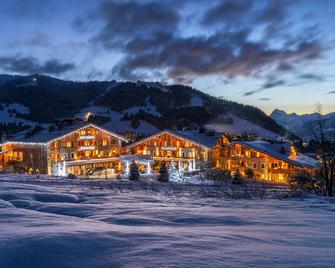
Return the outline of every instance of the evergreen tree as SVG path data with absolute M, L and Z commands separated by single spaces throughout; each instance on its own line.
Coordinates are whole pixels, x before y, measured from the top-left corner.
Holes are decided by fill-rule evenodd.
M 175 166 L 173 162 L 172 162 L 168 171 L 169 179 L 170 181 L 177 182 L 182 182 L 183 176 L 183 172 L 179 171 Z
M 246 177 L 250 179 L 254 178 L 254 173 L 253 169 L 249 168 L 246 168 L 245 173 Z
M 139 180 L 140 175 L 139 173 L 139 169 L 136 163 L 135 162 L 134 160 L 130 166 L 129 179 L 130 180 Z
M 160 172 L 159 170 L 160 176 L 159 174 L 158 180 L 161 181 L 165 182 L 169 181 L 169 175 L 168 171 L 166 167 L 166 163 L 167 162 L 163 161 L 160 167 Z
M 235 184 L 241 184 L 242 182 L 242 177 L 238 168 L 234 173 L 232 179 L 232 183 Z

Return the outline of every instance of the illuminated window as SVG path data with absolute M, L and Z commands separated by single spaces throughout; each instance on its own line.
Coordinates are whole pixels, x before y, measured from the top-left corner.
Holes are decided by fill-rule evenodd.
M 71 159 L 75 159 L 75 154 L 73 153 L 71 153 Z
M 54 143 L 54 148 L 59 148 L 60 147 L 60 143 L 61 142 L 57 141 L 55 142 Z
M 86 131 L 85 130 L 81 130 L 80 133 L 80 135 L 86 135 Z
M 66 143 L 66 147 L 69 148 L 73 147 L 72 146 L 72 142 L 71 141 L 67 141 Z
M 67 160 L 67 154 L 65 152 L 63 155 L 63 160 Z
M 17 161 L 23 161 L 23 152 L 20 152 L 14 151 L 12 157 L 13 155 L 13 159 Z
M 277 168 L 278 166 L 278 164 L 276 163 L 272 163 L 271 166 L 273 168 Z
M 89 151 L 85 151 L 85 157 L 90 157 L 91 156 L 91 152 Z
M 102 143 L 103 146 L 107 146 L 107 140 L 103 140 Z

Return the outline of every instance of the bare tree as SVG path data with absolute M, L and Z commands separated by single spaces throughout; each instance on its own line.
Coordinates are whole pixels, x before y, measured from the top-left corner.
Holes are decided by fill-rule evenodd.
M 323 176 L 325 180 L 326 190 L 326 194 L 329 196 L 333 196 L 333 186 L 335 179 L 335 152 L 329 151 L 329 144 L 327 138 L 325 134 L 325 121 L 322 117 L 323 112 L 321 103 L 317 103 L 315 106 L 315 113 L 317 113 L 316 125 L 312 132 L 314 139 L 319 143 L 319 148 L 317 154 L 321 161 L 321 165 Z

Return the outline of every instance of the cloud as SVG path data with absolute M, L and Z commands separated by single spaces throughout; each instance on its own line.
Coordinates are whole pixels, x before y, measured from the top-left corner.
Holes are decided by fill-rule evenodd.
M 335 90 L 331 91 L 330 91 L 326 94 L 335 94 Z
M 180 19 L 177 7 L 166 2 L 150 2 L 128 1 L 104 1 L 96 13 L 95 16 L 89 15 L 88 20 L 97 19 L 102 19 L 104 24 L 102 28 L 91 40 L 92 42 L 101 44 L 105 47 L 112 48 L 123 46 L 125 42 L 133 37 L 146 37 L 151 36 L 152 33 L 166 31 L 173 32 L 176 28 Z M 84 24 L 85 19 L 79 17 L 76 21 L 77 24 Z
M 282 62 L 278 65 L 277 70 L 278 71 L 289 71 L 294 70 L 294 66 L 293 65 L 286 62 Z
M 201 21 L 205 26 L 216 24 L 229 23 L 229 24 L 237 22 L 236 18 L 243 18 L 245 14 L 249 12 L 252 6 L 252 1 L 246 0 L 242 1 L 238 0 L 230 0 L 228 1 L 222 1 L 217 5 L 216 5 L 208 10 L 203 16 L 202 20 Z
M 265 90 L 280 86 L 285 85 L 286 83 L 286 81 L 282 79 L 278 79 L 272 76 L 268 76 L 267 79 L 260 88 L 250 91 L 247 92 L 242 95 L 246 96 L 250 96 L 257 93 L 261 92 Z M 258 100 L 262 100 L 261 98 Z
M 300 65 L 319 58 L 323 51 L 320 41 L 315 38 L 297 38 L 301 35 L 305 36 L 305 32 L 296 31 L 294 36 L 287 34 L 288 29 L 287 12 L 289 1 L 268 1 L 234 0 L 218 1 L 207 9 L 202 1 L 197 2 L 181 1 L 149 1 L 103 1 L 96 10 L 91 12 L 84 17 L 79 17 L 73 22 L 76 28 L 95 23 L 95 31 L 89 39 L 91 43 L 104 49 L 104 53 L 119 53 L 122 57 L 112 68 L 111 73 L 114 79 L 127 79 L 131 80 L 144 79 L 164 80 L 174 82 L 192 83 L 198 77 L 210 75 L 220 76 L 224 79 L 230 79 L 238 76 L 263 78 L 272 66 L 278 66 L 278 71 L 288 71 Z M 195 29 L 192 34 L 182 31 L 186 20 L 182 8 L 185 3 L 205 9 L 188 21 Z M 198 31 L 199 27 L 208 31 L 205 35 Z M 264 31 L 257 31 L 261 25 L 265 27 Z M 255 38 L 255 32 L 259 35 L 259 38 Z
M 316 74 L 310 73 L 306 73 L 298 75 L 298 78 L 304 80 L 309 80 L 322 81 L 325 79 L 321 76 Z
M 272 99 L 270 98 L 260 98 L 257 100 L 264 101 L 268 101 Z
M 253 42 L 248 40 L 248 36 L 249 32 L 244 31 L 238 32 L 218 32 L 210 36 L 204 36 L 180 37 L 167 34 L 159 36 L 155 35 L 148 38 L 135 38 L 124 47 L 125 58 L 114 67 L 114 73 L 127 79 L 135 78 L 137 72 L 155 69 L 165 70 L 166 76 L 175 81 L 181 81 L 185 79 L 191 81 L 199 76 L 212 75 L 225 75 L 226 77 L 247 76 L 256 76 L 264 70 L 266 66 L 272 65 L 283 61 L 299 63 L 306 62 L 318 57 L 321 52 L 321 48 L 318 42 L 307 43 L 303 42 L 298 44 L 295 48 L 283 48 L 279 49 L 269 48 L 265 42 Z
M 263 89 L 267 89 L 283 85 L 286 83 L 284 80 L 280 79 L 279 80 L 273 79 L 269 79 L 269 80 L 265 82 L 261 88 L 263 91 Z
M 32 74 L 44 74 L 59 75 L 69 71 L 75 68 L 75 65 L 72 63 L 63 63 L 56 59 L 51 59 L 44 62 L 40 62 L 40 61 L 33 57 L 27 57 L 15 56 L 11 57 L 3 56 L 0 59 L 0 66 L 3 70 L 17 73 Z
M 52 45 L 52 41 L 51 43 L 52 38 L 48 35 L 43 33 L 34 33 L 29 39 L 25 41 L 25 44 L 31 46 L 37 46 L 44 47 Z

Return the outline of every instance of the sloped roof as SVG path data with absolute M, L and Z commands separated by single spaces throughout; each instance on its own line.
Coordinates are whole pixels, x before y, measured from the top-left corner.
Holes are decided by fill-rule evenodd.
M 206 148 L 209 149 L 215 145 L 218 140 L 223 134 L 224 133 L 215 133 L 212 135 L 207 135 L 207 133 L 200 133 L 197 131 L 178 131 L 168 130 L 164 130 L 159 132 L 140 140 L 128 145 L 127 147 L 131 147 L 137 145 L 154 137 L 162 135 L 167 133 L 177 137 L 180 138 L 186 139 L 193 143 Z
M 317 168 L 321 164 L 316 160 L 304 154 L 298 153 L 296 157 L 290 157 L 290 147 L 293 145 L 289 143 L 271 143 L 266 141 L 260 140 L 256 140 L 254 141 L 238 141 L 233 143 L 239 144 L 255 150 L 269 155 L 273 157 L 284 161 L 300 167 Z M 281 153 L 283 147 L 284 149 L 284 153 Z
M 173 133 L 174 133 L 185 138 L 190 140 L 206 146 L 210 148 L 214 146 L 222 135 L 224 133 L 216 132 L 211 135 L 206 134 L 208 133 L 200 133 L 197 131 L 173 131 Z
M 17 142 L 24 143 L 47 143 L 59 138 L 70 134 L 75 131 L 82 129 L 89 126 L 96 128 L 111 135 L 116 137 L 124 141 L 127 141 L 127 139 L 118 134 L 114 133 L 91 123 L 81 122 L 83 123 L 80 123 L 64 127 L 61 129 L 52 131 L 44 130 L 32 136 L 27 138 L 26 139 L 24 135 L 19 135 L 8 141 L 6 142 L 9 143 L 13 143 Z

